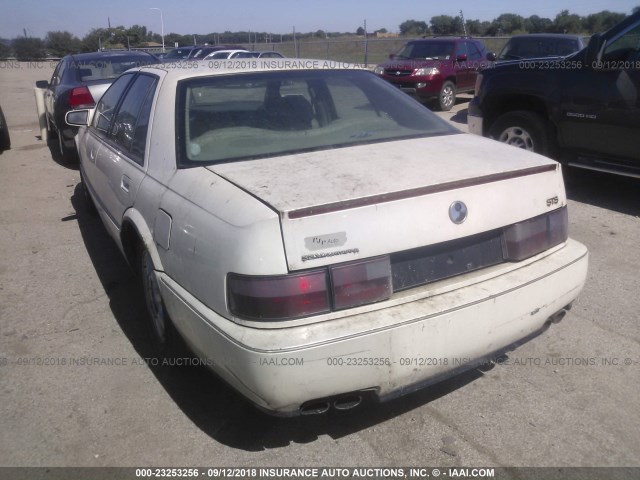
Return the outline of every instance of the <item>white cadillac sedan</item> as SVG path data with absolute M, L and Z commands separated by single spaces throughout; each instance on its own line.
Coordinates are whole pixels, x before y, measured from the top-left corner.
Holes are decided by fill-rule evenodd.
M 567 203 L 560 164 L 538 155 L 457 131 L 407 95 L 370 72 L 319 61 L 246 59 L 241 62 L 199 63 L 182 70 L 167 64 L 130 70 L 115 81 L 94 109 L 69 113 L 67 122 L 82 126 L 76 139 L 83 187 L 126 259 L 140 274 L 146 298 L 152 340 L 166 353 L 178 336 L 221 377 L 261 409 L 283 416 L 352 408 L 367 396 L 384 401 L 439 381 L 528 340 L 562 317 L 584 286 L 589 254 L 584 246 L 568 237 Z

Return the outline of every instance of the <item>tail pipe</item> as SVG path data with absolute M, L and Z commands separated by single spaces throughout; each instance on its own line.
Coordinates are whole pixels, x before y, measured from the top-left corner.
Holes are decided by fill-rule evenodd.
M 359 406 L 363 401 L 364 396 L 369 392 L 364 390 L 362 391 L 357 391 L 339 395 L 334 397 L 312 400 L 303 404 L 300 408 L 300 415 L 314 415 L 323 414 L 327 412 L 332 408 L 337 411 L 343 411 L 350 410 Z

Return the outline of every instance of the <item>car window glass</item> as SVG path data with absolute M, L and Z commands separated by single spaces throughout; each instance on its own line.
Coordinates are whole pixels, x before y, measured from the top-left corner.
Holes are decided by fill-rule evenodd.
M 151 110 L 155 90 L 155 86 L 152 86 L 148 92 L 137 119 L 135 131 L 131 150 L 132 158 L 142 165 L 146 148 L 146 141 Z
M 146 100 L 150 93 L 156 81 L 154 77 L 147 75 L 139 75 L 128 90 L 119 109 L 109 134 L 109 138 L 119 145 L 126 152 L 130 152 L 135 139 L 137 138 L 135 161 L 141 164 L 143 159 L 140 153 L 144 154 L 144 146 L 140 149 L 140 142 L 145 140 L 148 122 L 148 112 L 142 115 L 142 107 L 150 108 L 150 104 L 145 105 Z
M 468 60 L 479 60 L 483 57 L 477 46 L 472 42 L 465 42 L 467 43 L 468 55 Z
M 603 58 L 603 60 L 610 61 L 619 61 L 634 62 L 640 58 L 640 23 L 637 24 L 631 29 L 605 47 Z
M 457 131 L 399 90 L 369 72 L 321 70 L 323 71 L 272 72 L 206 77 L 181 82 L 178 93 L 178 130 L 179 166 L 183 167 L 252 158 L 264 158 L 306 151 L 326 150 L 346 146 L 408 138 L 456 133 Z
M 52 75 L 50 83 L 53 87 L 53 85 L 58 85 L 59 83 L 59 77 L 58 75 L 60 71 L 61 67 L 64 62 L 62 61 L 60 62 L 59 62 L 54 71 Z
M 102 97 L 96 108 L 93 120 L 93 127 L 101 133 L 105 134 L 109 131 L 115 108 L 122 94 L 133 77 L 133 74 L 128 74 L 122 76 L 115 81 L 105 93 Z
M 59 84 L 63 82 L 63 79 L 68 68 L 68 62 L 61 62 L 60 68 L 57 74 L 57 80 Z
M 460 55 L 467 55 L 467 51 L 466 42 L 461 42 L 457 44 L 456 51 L 456 57 Z

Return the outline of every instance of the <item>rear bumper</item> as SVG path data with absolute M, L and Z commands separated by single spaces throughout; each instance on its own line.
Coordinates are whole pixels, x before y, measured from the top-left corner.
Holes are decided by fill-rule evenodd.
M 521 341 L 527 340 L 546 327 L 550 317 L 575 300 L 585 283 L 588 261 L 587 248 L 571 239 L 563 247 L 520 268 L 495 269 L 493 276 L 477 271 L 480 281 L 442 293 L 429 295 L 429 286 L 418 288 L 425 297 L 382 309 L 313 324 L 284 328 L 252 328 L 236 324 L 208 309 L 164 274 L 159 274 L 165 303 L 178 329 L 199 356 L 206 359 L 214 371 L 259 407 L 281 415 L 296 415 L 304 402 L 367 389 L 382 400 L 401 395 L 473 366 L 476 361 Z

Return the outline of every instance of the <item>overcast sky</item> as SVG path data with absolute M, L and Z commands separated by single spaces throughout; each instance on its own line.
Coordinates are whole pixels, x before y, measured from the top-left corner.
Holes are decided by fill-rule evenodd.
M 409 19 L 428 21 L 434 15 L 457 15 L 461 8 L 466 19 L 491 20 L 502 13 L 515 13 L 526 17 L 534 14 L 552 19 L 563 9 L 582 15 L 607 10 L 629 14 L 635 6 L 640 5 L 640 0 L 569 0 L 551 1 L 511 0 L 507 2 L 494 0 L 460 0 L 454 2 L 395 0 L 244 0 L 240 1 L 218 0 L 84 0 L 71 2 L 56 0 L 0 0 L 0 37 L 11 38 L 22 35 L 25 28 L 28 35 L 43 38 L 48 31 L 66 30 L 82 38 L 91 28 L 107 27 L 109 17 L 112 26 L 140 24 L 157 33 L 161 31 L 160 12 L 149 7 L 162 8 L 165 33 L 196 34 L 229 31 L 261 31 L 275 33 L 289 33 L 295 27 L 297 32 L 326 31 L 354 32 L 367 19 L 367 31 L 373 31 L 382 28 L 397 32 L 400 23 Z

